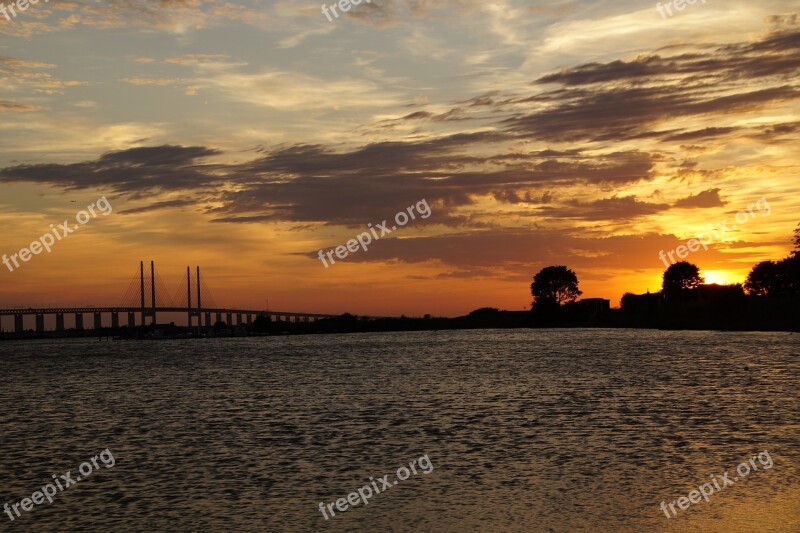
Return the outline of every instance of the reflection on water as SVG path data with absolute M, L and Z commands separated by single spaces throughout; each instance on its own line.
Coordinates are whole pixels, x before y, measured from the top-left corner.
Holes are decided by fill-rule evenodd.
M 13 522 L 0 513 L 0 530 L 187 531 L 201 530 L 284 531 L 561 531 L 800 532 L 800 442 L 799 409 L 800 336 L 781 333 L 666 332 L 619 330 L 519 330 L 345 335 L 173 341 L 153 343 L 79 341 L 0 344 L 0 505 L 28 497 L 56 473 L 63 473 L 107 448 L 114 451 L 116 467 L 102 470 Z M 324 520 L 318 502 L 331 502 L 426 453 L 436 468 L 428 475 L 416 475 L 358 507 Z M 659 507 L 767 449 L 775 463 L 668 520 Z

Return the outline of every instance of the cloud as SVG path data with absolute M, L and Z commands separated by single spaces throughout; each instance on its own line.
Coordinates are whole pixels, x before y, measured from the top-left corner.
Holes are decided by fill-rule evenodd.
M 27 105 L 17 104 L 12 101 L 6 100 L 0 100 L 0 113 L 8 111 L 9 112 L 29 112 L 38 111 L 42 109 L 41 107 L 37 106 L 33 106 Z
M 624 235 L 595 237 L 569 229 L 546 229 L 494 228 L 486 230 L 423 236 L 388 236 L 371 244 L 368 254 L 357 253 L 349 256 L 345 262 L 362 263 L 373 262 L 434 263 L 440 273 L 443 267 L 459 269 L 448 275 L 458 277 L 458 272 L 488 269 L 493 272 L 493 277 L 511 280 L 530 279 L 531 272 L 548 265 L 566 264 L 578 271 L 601 269 L 623 271 L 658 268 L 660 264 L 656 254 L 659 249 L 672 249 L 682 242 L 676 236 L 651 233 L 640 235 Z M 712 248 L 706 254 L 709 260 L 719 260 L 724 254 Z M 306 252 L 309 258 L 317 259 L 318 249 Z M 327 247 L 336 246 L 337 242 L 331 242 Z
M 6 56 L 0 56 L 0 89 L 12 92 L 29 92 L 41 94 L 62 94 L 66 88 L 86 85 L 86 82 L 78 81 L 68 81 L 62 80 L 43 70 L 57 68 L 54 64 L 47 63 Z
M 674 206 L 677 207 L 699 208 L 720 207 L 728 204 L 720 198 L 720 194 L 721 189 L 717 188 L 713 188 L 685 198 L 683 198 L 675 202 Z
M 309 75 L 286 71 L 272 70 L 253 73 L 229 70 L 213 70 L 207 69 L 200 72 L 197 79 L 193 80 L 193 85 L 220 92 L 225 96 L 234 100 L 283 111 L 319 110 L 379 108 L 391 107 L 399 104 L 401 98 L 383 89 L 373 82 L 359 79 L 345 78 L 326 80 Z
M 121 81 L 135 85 L 144 86 L 152 85 L 158 86 L 173 85 L 181 83 L 182 80 L 174 78 L 147 78 L 135 76 L 133 77 L 122 78 Z
M 230 56 L 223 54 L 184 54 L 180 56 L 175 56 L 164 59 L 164 63 L 183 65 L 195 65 L 203 63 L 205 64 L 212 63 L 225 63 L 230 60 Z
M 186 199 L 178 199 L 174 200 L 170 200 L 157 202 L 144 206 L 120 211 L 120 214 L 138 214 L 171 208 L 191 206 L 196 204 L 196 200 Z
M 569 86 L 628 81 L 644 81 L 652 84 L 654 79 L 683 77 L 689 75 L 711 75 L 716 79 L 735 82 L 743 77 L 754 79 L 770 76 L 789 74 L 797 71 L 800 60 L 800 31 L 788 31 L 783 33 L 769 35 L 755 43 L 739 43 L 703 49 L 673 56 L 644 55 L 628 61 L 617 60 L 606 63 L 591 63 L 569 68 L 540 77 L 536 83 L 556 83 Z
M 29 37 L 34 34 L 69 30 L 76 27 L 95 28 L 104 30 L 133 27 L 145 31 L 184 35 L 194 31 L 224 25 L 225 21 L 238 21 L 257 26 L 265 24 L 269 18 L 263 9 L 253 9 L 246 6 L 209 0 L 108 0 L 101 3 L 82 1 L 71 2 L 53 2 L 49 4 L 41 3 L 25 13 L 26 17 L 44 22 L 27 21 L 23 24 L 0 25 L 0 33 Z M 64 17 L 58 12 L 68 12 Z
M 131 193 L 135 196 L 145 191 L 185 190 L 206 187 L 221 180 L 213 175 L 213 166 L 202 164 L 200 160 L 217 154 L 216 150 L 200 147 L 185 147 L 165 145 L 156 147 L 146 147 L 106 153 L 96 160 L 70 164 L 42 164 L 13 166 L 0 169 L 0 183 L 28 182 L 61 187 L 68 189 L 104 188 L 120 193 Z
M 195 70 L 187 90 L 217 91 L 230 98 L 285 112 L 325 111 L 331 108 L 391 108 L 398 112 L 377 116 L 373 125 L 398 124 L 410 131 L 386 140 L 340 143 L 287 143 L 261 149 L 248 160 L 204 146 L 165 145 L 110 152 L 82 163 L 19 166 L 0 169 L 0 181 L 57 184 L 73 188 L 105 186 L 119 193 L 142 196 L 157 191 L 208 191 L 196 203 L 219 223 L 281 222 L 354 226 L 381 219 L 423 198 L 439 207 L 424 225 L 476 229 L 524 217 L 556 224 L 560 221 L 627 222 L 662 213 L 673 207 L 717 207 L 724 204 L 716 187 L 672 203 L 647 201 L 644 186 L 659 179 L 725 179 L 725 161 L 718 168 L 704 168 L 678 143 L 747 135 L 753 143 L 780 138 L 788 143 L 797 130 L 796 124 L 777 115 L 761 122 L 748 122 L 746 114 L 794 102 L 800 93 L 789 62 L 800 42 L 790 30 L 751 42 L 704 46 L 690 54 L 683 51 L 627 61 L 593 62 L 537 77 L 524 93 L 510 94 L 499 88 L 440 104 L 428 103 L 408 114 L 408 100 L 383 91 L 372 82 L 341 77 L 331 80 L 280 70 L 248 72 L 244 64 L 228 64 L 224 55 L 185 54 L 165 60 Z M 173 79 L 129 77 L 127 82 L 139 84 L 169 84 Z M 751 76 L 755 86 L 734 78 L 732 64 L 742 69 L 739 76 Z M 759 54 L 775 59 L 758 67 L 751 60 Z M 208 163 L 210 157 L 224 155 L 228 163 Z M 158 209 L 180 206 L 168 203 Z M 576 148 L 574 142 L 590 141 Z
M 743 130 L 739 127 L 709 127 L 698 130 L 690 131 L 672 134 L 663 137 L 662 141 L 666 142 L 683 141 L 693 141 L 697 140 L 708 139 L 725 136 L 731 133 Z
M 644 55 L 629 61 L 619 60 L 583 64 L 538 77 L 534 84 L 538 86 L 557 84 L 563 87 L 524 98 L 509 99 L 504 103 L 517 106 L 530 105 L 535 111 L 519 113 L 505 121 L 512 129 L 526 135 L 569 142 L 584 140 L 632 139 L 652 135 L 661 126 L 682 117 L 722 116 L 754 111 L 796 101 L 800 96 L 796 75 L 800 70 L 800 30 L 795 29 L 766 35 L 756 42 L 736 43 L 724 45 L 704 45 L 690 52 L 679 52 L 672 55 Z M 716 126 L 695 131 L 667 134 L 664 140 L 677 141 L 724 135 L 735 131 L 735 126 Z
M 562 218 L 571 218 L 594 221 L 628 221 L 636 218 L 659 213 L 668 210 L 670 206 L 664 203 L 651 203 L 640 201 L 634 196 L 619 197 L 614 197 L 585 202 L 574 200 L 568 201 L 565 207 L 546 207 L 542 209 L 542 213 L 547 216 Z

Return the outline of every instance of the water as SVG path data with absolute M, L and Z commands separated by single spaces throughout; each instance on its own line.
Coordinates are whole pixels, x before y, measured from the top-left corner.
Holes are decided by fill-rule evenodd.
M 0 343 L 0 504 L 20 502 L 58 474 L 78 475 L 78 466 L 108 448 L 116 461 L 111 469 L 100 462 L 97 471 L 16 520 L 0 513 L 0 531 L 417 531 L 636 532 L 653 531 L 800 532 L 800 400 L 800 335 L 769 333 L 666 332 L 621 330 L 495 330 L 148 342 L 49 341 Z M 660 507 L 700 486 L 766 449 L 775 463 L 758 471 L 667 519 Z M 353 508 L 326 520 L 318 509 L 370 483 L 427 454 L 433 471 L 418 473 Z

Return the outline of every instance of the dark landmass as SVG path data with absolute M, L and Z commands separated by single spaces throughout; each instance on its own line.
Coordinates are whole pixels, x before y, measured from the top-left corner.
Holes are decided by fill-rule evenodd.
M 27 339 L 93 337 L 123 339 L 151 339 L 206 338 L 301 334 L 454 330 L 461 329 L 548 328 L 630 328 L 676 330 L 777 331 L 800 331 L 800 298 L 768 298 L 745 295 L 738 286 L 705 285 L 685 293 L 676 301 L 670 301 L 661 293 L 624 296 L 621 309 L 612 309 L 602 305 L 603 300 L 596 299 L 573 302 L 545 309 L 535 307 L 533 311 L 505 311 L 492 308 L 479 309 L 465 316 L 453 318 L 432 316 L 367 319 L 348 314 L 333 318 L 307 322 L 272 321 L 266 316 L 258 316 L 253 324 L 229 327 L 222 321 L 211 327 L 183 327 L 170 324 L 144 327 L 94 330 L 68 330 L 61 332 L 46 332 L 2 333 L 0 339 Z

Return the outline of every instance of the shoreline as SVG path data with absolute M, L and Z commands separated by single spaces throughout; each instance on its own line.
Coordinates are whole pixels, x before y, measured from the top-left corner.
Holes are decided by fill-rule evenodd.
M 312 335 L 425 331 L 530 329 L 613 329 L 675 331 L 707 331 L 753 333 L 783 332 L 790 334 L 800 331 L 800 323 L 764 324 L 753 324 L 735 323 L 721 324 L 712 320 L 690 324 L 683 321 L 631 321 L 613 317 L 602 319 L 565 322 L 538 320 L 527 311 L 524 316 L 508 317 L 503 315 L 517 312 L 498 312 L 496 316 L 476 318 L 472 317 L 444 318 L 411 318 L 405 317 L 393 319 L 364 320 L 348 315 L 335 319 L 328 319 L 315 322 L 271 322 L 266 329 L 257 331 L 243 326 L 234 328 L 205 328 L 178 326 L 172 324 L 138 327 L 134 329 L 125 328 L 96 330 L 76 330 L 14 333 L 10 332 L 0 333 L 0 341 L 48 340 L 65 339 L 97 339 L 101 341 L 134 340 L 165 340 L 237 338 L 294 335 Z

